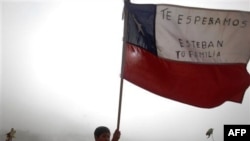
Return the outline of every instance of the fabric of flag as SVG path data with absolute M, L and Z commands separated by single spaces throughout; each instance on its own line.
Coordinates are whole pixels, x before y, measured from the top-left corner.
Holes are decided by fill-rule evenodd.
M 128 13 L 126 22 L 127 24 L 126 33 L 124 65 L 124 70 L 123 78 L 132 83 L 157 95 L 187 104 L 204 108 L 210 108 L 218 106 L 222 104 L 226 101 L 231 101 L 241 103 L 245 93 L 250 84 L 250 76 L 247 70 L 247 66 L 250 56 L 250 12 L 242 11 L 219 10 L 213 9 L 198 8 L 161 4 L 141 4 L 125 3 L 125 7 Z

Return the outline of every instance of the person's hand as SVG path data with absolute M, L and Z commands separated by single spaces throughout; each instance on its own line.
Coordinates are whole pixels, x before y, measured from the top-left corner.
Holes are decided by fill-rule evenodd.
M 118 141 L 120 138 L 121 133 L 120 132 L 118 129 L 116 129 L 113 135 L 112 141 Z

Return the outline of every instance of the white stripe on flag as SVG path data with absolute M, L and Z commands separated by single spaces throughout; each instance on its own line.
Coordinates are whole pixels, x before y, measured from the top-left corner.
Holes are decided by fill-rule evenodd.
M 190 8 L 181 7 L 175 6 L 159 5 L 157 6 L 155 24 L 156 42 L 158 54 L 161 57 L 173 60 L 203 63 L 246 63 L 249 61 L 250 51 L 250 16 L 249 12 L 237 11 L 210 10 L 206 9 Z

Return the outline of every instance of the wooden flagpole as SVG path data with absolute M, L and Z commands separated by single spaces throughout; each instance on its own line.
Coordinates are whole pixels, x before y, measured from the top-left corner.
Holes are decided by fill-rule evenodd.
M 127 29 L 127 23 L 128 15 L 127 11 L 125 7 L 125 2 L 130 2 L 130 0 L 124 0 L 123 16 L 122 14 L 124 22 L 123 38 L 123 46 L 122 53 L 121 68 L 120 81 L 120 85 L 119 100 L 118 111 L 117 126 L 118 131 L 120 127 L 120 124 L 121 112 L 122 102 L 123 86 L 123 75 L 124 71 L 125 53 L 126 52 L 125 49 L 126 48 L 125 45 L 126 47 L 127 33 L 126 35 Z

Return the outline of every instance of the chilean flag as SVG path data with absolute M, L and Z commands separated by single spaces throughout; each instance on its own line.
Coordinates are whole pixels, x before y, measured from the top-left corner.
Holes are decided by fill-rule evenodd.
M 250 12 L 196 8 L 162 4 L 134 4 L 127 2 L 124 7 L 127 12 L 125 38 L 125 49 L 123 78 L 132 83 L 157 95 L 191 105 L 203 108 L 212 108 L 220 105 L 227 101 L 231 101 L 241 103 L 243 99 L 244 94 L 250 83 L 250 76 L 246 68 L 250 57 Z

